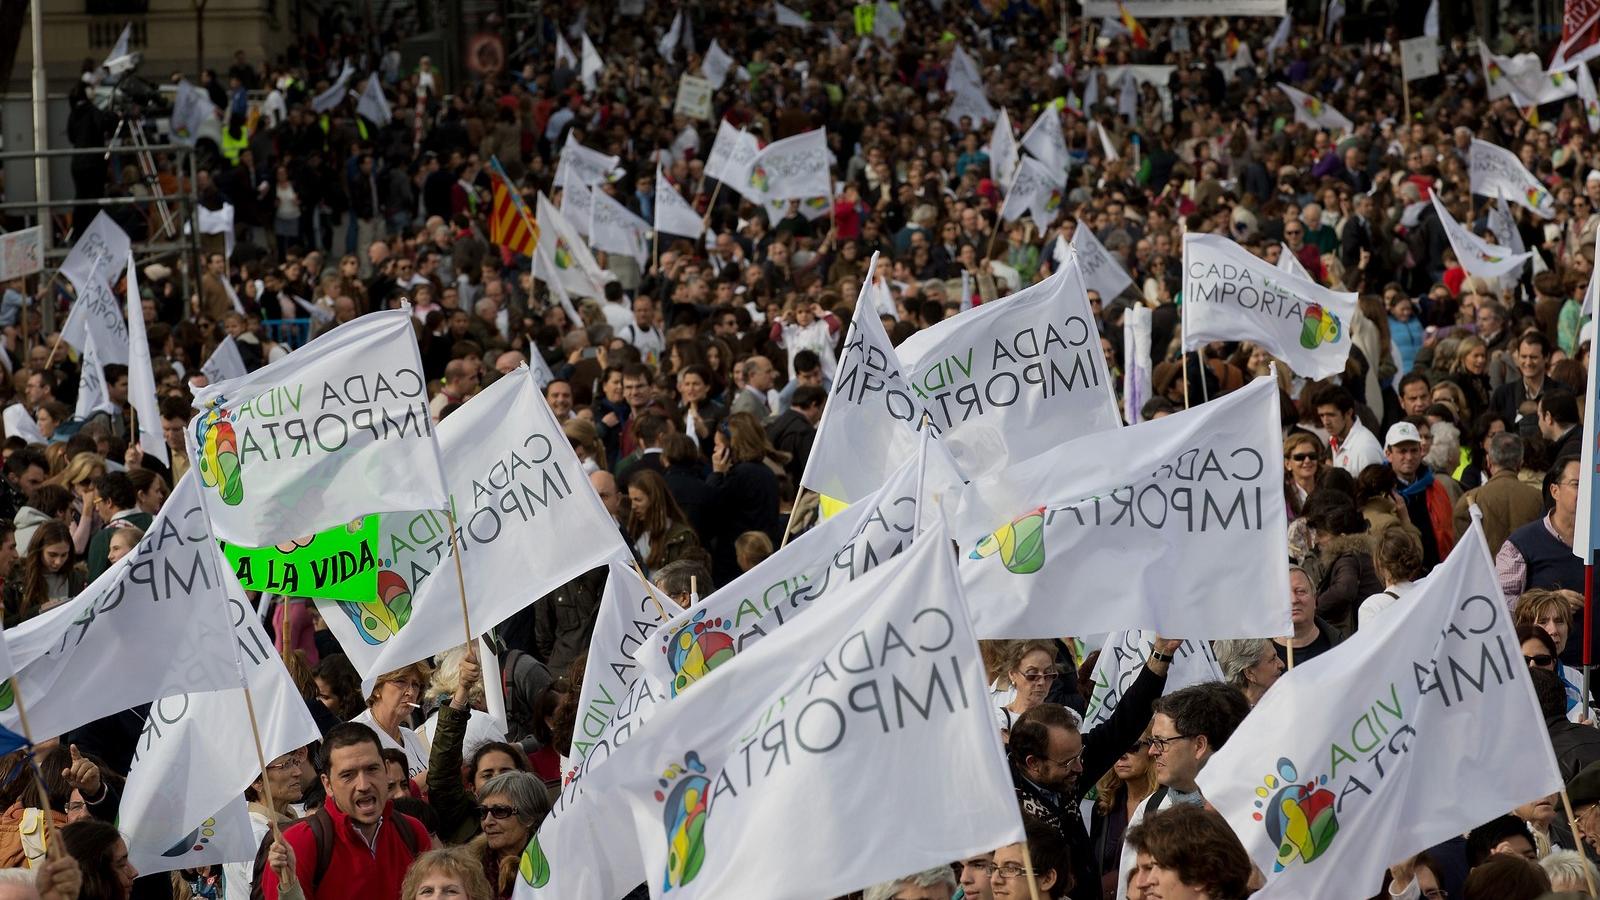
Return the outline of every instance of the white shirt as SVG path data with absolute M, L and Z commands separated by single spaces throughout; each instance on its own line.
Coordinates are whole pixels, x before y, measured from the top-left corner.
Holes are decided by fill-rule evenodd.
M 1358 628 L 1366 628 L 1377 622 L 1387 618 L 1386 612 L 1414 589 L 1414 582 L 1406 581 L 1396 584 L 1385 591 L 1370 596 L 1361 603 L 1358 612 Z
M 615 334 L 638 350 L 645 363 L 654 367 L 665 353 L 666 347 L 663 335 L 659 329 L 652 328 L 646 329 L 632 323 L 616 330 Z
M 1353 422 L 1347 435 L 1339 444 L 1332 457 L 1333 464 L 1356 476 L 1368 465 L 1381 464 L 1385 462 L 1383 450 L 1377 438 L 1358 419 Z
M 414 778 L 426 770 L 428 765 L 428 749 L 416 732 L 405 726 L 398 726 L 402 741 L 397 742 L 383 729 L 378 726 L 369 708 L 349 721 L 366 725 L 376 733 L 383 749 L 401 749 L 407 756 L 407 778 Z

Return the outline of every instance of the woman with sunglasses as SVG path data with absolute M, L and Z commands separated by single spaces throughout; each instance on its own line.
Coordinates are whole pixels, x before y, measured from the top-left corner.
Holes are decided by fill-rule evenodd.
M 1319 478 L 1323 470 L 1325 456 L 1321 441 L 1313 434 L 1303 431 L 1296 431 L 1284 438 L 1284 494 L 1290 520 L 1299 516 L 1309 495 L 1317 488 Z
M 538 777 L 523 771 L 509 771 L 487 780 L 478 793 L 478 811 L 482 834 L 469 845 L 482 861 L 484 872 L 497 899 L 510 900 L 517 879 L 519 862 L 522 852 L 551 809 L 549 795 Z
M 1561 656 L 1566 652 L 1573 624 L 1572 611 L 1575 605 L 1581 608 L 1581 597 L 1573 591 L 1536 589 L 1524 592 L 1518 600 L 1513 620 L 1514 626 L 1533 626 L 1544 632 L 1550 639 L 1556 657 L 1553 670 L 1566 687 L 1568 718 L 1576 722 L 1582 715 L 1582 691 L 1573 670 L 1566 665 Z
M 1138 741 L 1121 754 L 1111 768 L 1095 786 L 1090 835 L 1095 854 L 1100 861 L 1102 877 L 1102 891 L 1114 897 L 1117 888 L 1123 835 L 1136 810 L 1156 790 L 1157 782 L 1148 752 L 1150 729 L 1148 725 Z M 1262 645 L 1272 652 L 1263 640 Z
M 997 720 L 1003 735 L 1008 732 L 1017 717 L 1043 703 L 1053 683 L 1060 675 L 1056 662 L 1056 650 L 1053 642 L 1038 640 L 1019 641 L 1010 653 L 1006 670 L 1014 694 L 1009 702 L 997 708 Z

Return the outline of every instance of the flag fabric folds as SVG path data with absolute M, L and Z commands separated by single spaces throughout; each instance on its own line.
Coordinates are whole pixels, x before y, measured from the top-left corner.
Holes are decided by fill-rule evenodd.
M 1553 218 L 1555 211 L 1555 197 L 1542 182 L 1525 168 L 1516 154 L 1497 145 L 1474 138 L 1469 152 L 1470 172 L 1470 188 L 1473 194 L 1490 197 L 1503 196 L 1545 219 Z
M 833 189 L 830 173 L 830 158 L 825 129 L 816 129 L 773 142 L 760 150 L 753 159 L 747 180 L 747 189 L 740 192 L 749 197 L 753 193 L 764 201 L 832 197 Z
M 131 250 L 126 259 L 127 326 L 128 342 L 127 400 L 137 417 L 137 434 L 135 439 L 140 450 L 145 454 L 155 458 L 164 466 L 171 466 L 161 417 L 137 277 L 133 256 Z
M 1089 227 L 1081 219 L 1076 222 L 1070 246 L 1076 253 L 1085 288 L 1096 291 L 1104 302 L 1116 298 L 1134 285 L 1133 279 L 1128 275 L 1121 262 L 1108 251 Z
M 599 298 L 603 296 L 603 286 L 607 280 L 587 246 L 566 216 L 541 193 L 537 199 L 538 220 L 540 224 L 536 252 L 547 265 L 535 265 L 534 272 L 536 277 L 559 284 L 561 289 L 571 295 Z
M 1294 115 L 1297 122 L 1313 127 L 1347 134 L 1354 131 L 1354 123 L 1341 113 L 1327 105 L 1317 98 L 1281 82 L 1275 85 L 1289 98 L 1294 108 Z
M 1520 254 L 1513 253 L 1513 248 L 1490 243 L 1458 223 L 1450 214 L 1436 191 L 1431 193 L 1430 200 L 1445 231 L 1448 240 L 1462 266 L 1471 275 L 1486 278 L 1496 278 L 1519 271 L 1533 255 L 1531 251 Z
M 81 352 L 86 352 L 90 338 L 94 341 L 96 353 L 102 365 L 112 363 L 128 365 L 130 343 L 128 325 L 124 317 L 124 306 L 108 284 L 108 280 L 131 257 L 131 249 L 125 248 L 119 256 L 96 256 L 88 274 L 77 288 L 77 294 L 61 332 L 61 340 Z
M 704 220 L 668 179 L 661 168 L 657 166 L 653 195 L 654 229 L 658 234 L 663 233 L 698 238 L 703 231 Z

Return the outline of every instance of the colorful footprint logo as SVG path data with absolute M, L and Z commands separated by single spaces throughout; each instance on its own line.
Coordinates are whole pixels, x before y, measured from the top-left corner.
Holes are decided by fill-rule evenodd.
M 1307 97 L 1304 105 L 1309 114 L 1314 117 L 1321 116 L 1323 111 L 1323 105 L 1320 100 L 1314 97 Z
M 663 804 L 662 820 L 668 847 L 668 861 L 663 883 L 663 894 L 688 884 L 697 876 L 705 861 L 704 829 L 708 808 L 709 780 L 705 773 L 706 768 L 695 751 L 685 754 L 683 765 L 670 764 L 658 780 L 659 790 L 654 792 L 655 799 Z
M 750 186 L 760 193 L 766 192 L 769 182 L 769 177 L 765 169 L 760 166 L 756 166 L 752 169 L 749 182 Z
M 230 411 L 224 407 L 227 398 L 219 396 L 211 404 L 210 408 L 197 420 L 195 437 L 200 456 L 198 468 L 202 482 L 209 487 L 215 487 L 224 503 L 231 506 L 237 506 L 243 498 L 242 469 L 236 434 L 229 419 Z
M 662 647 L 674 676 L 670 687 L 671 695 L 675 697 L 691 684 L 705 677 L 716 668 L 733 658 L 737 653 L 731 633 L 732 621 L 719 618 L 708 620 L 706 610 L 700 610 L 687 622 L 668 635 Z
M 401 576 L 391 570 L 380 570 L 377 575 L 377 602 L 369 603 L 349 601 L 336 601 L 353 621 L 362 639 L 370 645 L 379 645 L 395 635 L 410 620 L 412 599 L 409 587 Z
M 1058 189 L 1052 189 L 1049 196 L 1046 201 L 1045 206 L 1046 212 L 1054 212 L 1060 207 L 1062 200 L 1062 192 Z
M 1318 304 L 1309 304 L 1303 313 L 1302 330 L 1299 343 L 1306 349 L 1315 349 L 1325 343 L 1337 342 L 1342 331 L 1342 326 L 1338 317 Z
M 551 876 L 551 866 L 539 842 L 538 835 L 534 834 L 529 840 L 519 860 L 519 874 L 525 884 L 532 888 L 541 888 L 547 885 Z
M 1279 758 L 1276 774 L 1264 776 L 1262 786 L 1255 788 L 1257 812 L 1252 813 L 1252 818 L 1263 823 L 1270 838 L 1279 846 L 1273 871 L 1281 871 L 1297 859 L 1309 863 L 1327 851 L 1338 831 L 1335 807 L 1335 794 L 1323 787 L 1328 777 L 1322 776 L 1302 784 L 1298 783 L 1298 771 L 1289 758 Z
M 572 257 L 570 249 L 564 240 L 558 237 L 553 253 L 554 263 L 558 269 L 567 269 L 571 267 L 572 261 Z
M 2 682 L 0 682 L 0 711 L 8 710 L 15 704 L 15 694 L 12 680 L 7 678 Z
M 1044 525 L 1044 508 L 1042 506 L 1020 516 L 980 540 L 969 556 L 972 560 L 986 558 L 998 553 L 1006 569 L 1015 574 L 1032 574 L 1039 571 L 1045 559 L 1045 548 L 1042 534 Z
M 1543 205 L 1547 194 L 1542 188 L 1533 187 L 1526 190 L 1525 196 L 1528 204 L 1532 207 L 1537 208 Z
M 161 855 L 168 858 L 177 857 L 202 850 L 205 846 L 216 833 L 216 823 L 214 818 L 208 818 L 198 827 Z

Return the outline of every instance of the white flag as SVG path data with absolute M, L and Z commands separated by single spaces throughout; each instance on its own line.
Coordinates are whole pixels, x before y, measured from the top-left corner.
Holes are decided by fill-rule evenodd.
M 111 402 L 104 377 L 104 367 L 106 363 L 99 352 L 99 341 L 92 333 L 88 335 L 80 356 L 78 392 L 73 417 L 83 421 L 100 412 L 116 416 L 122 412 Z
M 1065 186 L 1066 170 L 1054 170 L 1030 156 L 1022 156 L 1000 210 L 1002 220 L 1009 222 L 1030 214 L 1040 230 L 1047 229 L 1060 212 Z
M 1458 835 L 1518 805 L 1562 790 L 1562 779 L 1481 530 L 1476 520 L 1452 554 L 1398 607 L 1394 622 L 1383 628 L 1363 630 L 1314 661 L 1282 675 L 1197 779 L 1208 803 L 1224 815 L 1268 883 L 1261 896 L 1315 899 L 1372 895 L 1380 890 L 1384 867 Z
M 620 164 L 620 157 L 603 153 L 583 145 L 569 132 L 567 139 L 563 145 L 559 156 L 557 170 L 554 176 L 554 186 L 565 188 L 572 183 L 587 186 L 597 185 L 607 181 Z
M 312 102 L 314 110 L 319 113 L 327 113 L 344 101 L 349 89 L 349 84 L 355 73 L 355 68 L 345 59 L 340 73 L 331 87 L 327 90 L 317 95 Z
M 1071 258 L 1047 279 L 995 303 L 988 303 L 914 334 L 897 348 L 908 382 L 930 416 L 935 431 L 969 478 L 1006 468 L 1080 436 L 1121 426 L 1113 387 L 1076 258 Z
M 1533 252 L 1515 254 L 1511 248 L 1489 243 L 1455 221 L 1438 197 L 1438 191 L 1433 191 L 1430 198 L 1437 215 L 1445 230 L 1447 238 L 1463 268 L 1471 275 L 1486 278 L 1494 278 L 1520 271 L 1523 265 L 1528 262 Z
M 131 251 L 125 247 L 122 255 L 117 257 L 98 257 L 90 274 L 77 289 L 77 294 L 61 332 L 63 341 L 81 352 L 86 350 L 88 340 L 92 336 L 101 362 L 128 365 L 129 332 L 123 311 L 123 304 L 107 284 Z
M 585 32 L 581 39 L 580 78 L 588 92 L 593 92 L 597 85 L 598 76 L 604 69 L 604 64 L 600 55 Z
M 132 24 L 130 22 L 125 25 L 112 49 L 101 65 L 107 69 L 112 69 L 125 63 L 130 55 L 129 45 L 130 41 Z
M 199 481 L 218 494 L 206 503 L 218 538 L 256 548 L 306 535 L 371 513 L 443 508 L 447 500 L 429 411 L 427 390 L 409 308 L 372 312 L 314 339 L 291 354 L 244 377 L 201 388 L 194 396 L 198 413 L 189 426 L 190 451 Z
M 1086 732 L 1110 719 L 1121 699 L 1145 666 L 1157 635 L 1150 631 L 1119 631 L 1109 635 L 1102 647 L 1092 674 L 1092 688 L 1079 730 Z M 1201 640 L 1185 640 L 1174 655 L 1162 691 L 1163 695 L 1199 683 L 1224 680 L 1210 642 Z
M 806 199 L 822 196 L 831 196 L 833 188 L 830 172 L 830 158 L 825 129 L 819 128 L 773 142 L 758 152 L 753 160 L 747 182 L 748 190 L 740 192 L 749 197 L 752 193 L 766 200 Z
M 1124 335 L 1123 351 L 1124 361 L 1124 421 L 1131 426 L 1142 421 L 1142 407 L 1151 395 L 1152 376 L 1151 363 L 1151 310 L 1142 304 L 1136 304 L 1125 310 L 1123 323 Z
M 1006 110 L 1003 106 L 1000 110 L 989 141 L 988 152 L 991 173 L 999 190 L 1010 191 L 1013 178 L 1019 164 L 1019 154 L 1018 145 Z
M 127 256 L 126 284 L 128 348 L 127 399 L 137 418 L 137 434 L 135 438 L 140 450 L 160 461 L 163 466 L 170 465 L 157 394 L 133 256 L 131 252 Z
M 577 69 L 579 64 L 578 57 L 564 37 L 558 30 L 556 37 L 555 59 L 558 66 L 564 65 L 572 69 Z
M 591 230 L 590 224 L 593 217 L 593 190 L 588 186 L 573 182 L 564 183 L 556 182 L 562 189 L 560 211 L 566 217 L 575 231 L 586 238 L 590 236 Z
M 531 348 L 529 365 L 531 374 L 539 391 L 543 392 L 556 378 L 539 350 L 536 346 Z
M 729 71 L 736 65 L 735 60 L 721 48 L 714 38 L 704 55 L 700 73 L 712 83 L 715 89 L 720 89 L 724 84 Z
M 118 817 L 136 867 L 146 874 L 194 866 L 200 858 L 212 863 L 253 861 L 258 843 L 250 839 L 241 846 L 226 846 L 231 835 L 226 816 L 215 814 L 241 798 L 244 791 L 261 774 L 242 689 L 237 682 L 228 690 L 188 693 L 183 678 L 175 673 L 176 681 L 153 705 L 135 749 Z M 269 761 L 320 740 L 320 732 L 236 578 L 224 570 L 228 609 L 233 622 L 242 672 L 250 687 L 265 758 Z M 253 836 L 247 823 L 243 836 Z
M 997 112 L 987 98 L 981 74 L 976 64 L 958 43 L 952 52 L 944 88 L 955 97 L 945 116 L 947 120 L 959 124 L 962 115 L 970 118 L 974 124 L 995 120 Z
M 580 463 L 526 369 L 519 369 L 483 390 L 439 425 L 438 438 L 457 521 L 459 547 L 470 619 L 475 638 L 551 590 L 626 551 L 617 528 L 589 484 Z M 323 612 L 359 672 L 371 678 L 463 643 L 465 635 L 458 588 L 444 516 L 430 512 L 402 517 L 433 522 L 428 540 L 403 547 L 391 540 L 381 548 L 380 594 L 405 593 L 410 615 L 391 636 L 363 629 L 357 640 L 348 640 L 357 616 L 375 604 L 336 603 L 344 612 Z M 373 636 L 381 637 L 375 656 L 364 657 Z M 386 606 L 405 609 L 386 597 Z
M 653 196 L 654 218 L 654 228 L 656 232 L 697 238 L 703 231 L 704 220 L 670 182 L 661 168 L 657 167 Z
M 1437 39 L 1440 35 L 1439 26 L 1439 0 L 1430 0 L 1424 19 L 1424 36 Z
M 191 472 L 180 480 L 138 545 L 74 598 L 6 631 L 6 641 L 15 670 L 16 691 L 24 697 L 34 739 L 43 740 L 140 704 L 170 696 L 172 672 L 184 673 L 184 685 L 172 692 L 232 689 L 240 684 L 224 577 L 227 566 L 205 524 L 198 479 Z M 0 726 L 22 732 L 9 692 L 0 698 Z
M 224 201 L 220 209 L 213 211 L 204 206 L 197 207 L 196 216 L 197 230 L 202 234 L 222 234 L 224 238 L 224 257 L 230 260 L 235 245 L 234 222 L 234 206 Z M 228 279 L 224 276 L 223 285 L 229 292 L 236 310 L 242 311 L 242 307 L 231 293 L 232 289 Z
M 754 202 L 762 202 L 760 195 L 749 192 L 750 171 L 761 148 L 755 137 L 742 129 L 736 128 L 724 119 L 719 122 L 718 132 L 705 165 L 705 176 L 721 182 Z
M 1289 98 L 1294 108 L 1295 121 L 1319 129 L 1323 129 L 1343 133 L 1351 133 L 1354 129 L 1354 124 L 1345 116 L 1317 98 L 1281 82 L 1275 85 Z
M 684 11 L 680 8 L 675 14 L 668 30 L 658 43 L 658 50 L 670 63 L 675 59 L 676 51 L 682 40 L 684 21 Z
M 1587 125 L 1591 133 L 1600 132 L 1600 94 L 1597 94 L 1594 82 L 1587 65 L 1580 65 L 1577 69 L 1578 92 L 1584 112 Z
M 387 125 L 393 118 L 390 105 L 384 94 L 378 72 L 373 72 L 368 78 L 357 103 L 357 113 L 371 122 L 381 127 Z
M 602 190 L 591 190 L 590 195 L 591 205 L 590 244 L 597 249 L 634 258 L 642 267 L 649 262 L 650 254 L 650 244 L 648 236 L 652 226 Z
M 201 368 L 201 372 L 207 377 L 208 382 L 213 383 L 243 376 L 248 373 L 236 343 L 230 334 L 222 339 Z
M 1277 50 L 1285 45 L 1290 37 L 1293 25 L 1292 15 L 1285 15 L 1280 21 L 1277 29 L 1265 48 L 1269 62 L 1274 58 Z
M 1020 141 L 1020 147 L 1030 153 L 1051 172 L 1051 181 L 1064 182 L 1070 162 L 1066 141 L 1061 127 L 1060 114 L 1053 104 L 1047 104 Z
M 108 267 L 102 274 L 102 278 L 108 281 L 115 273 L 119 261 L 125 258 L 131 247 L 130 237 L 108 214 L 101 210 L 95 217 L 63 261 L 59 270 L 80 293 L 89 279 L 98 259 L 102 257 L 108 261 Z M 112 306 L 117 305 L 113 299 Z
M 615 728 L 628 728 L 633 720 L 621 702 L 628 697 L 641 673 L 634 651 L 648 645 L 665 618 L 681 611 L 672 599 L 644 581 L 626 561 L 612 560 L 593 628 L 571 741 L 572 761 L 587 768 L 590 756 L 595 755 L 595 765 L 607 758 L 627 737 L 619 738 Z
M 1071 246 L 1075 250 L 1085 288 L 1096 291 L 1104 302 L 1108 302 L 1134 286 L 1134 282 L 1117 259 L 1106 249 L 1089 227 L 1080 218 L 1075 225 Z
M 173 109 L 170 119 L 170 129 L 175 141 L 192 146 L 199 135 L 201 128 L 210 121 L 215 121 L 217 117 L 216 109 L 207 92 L 196 87 L 183 78 L 178 84 L 173 103 Z
M 1525 168 L 1517 155 L 1497 145 L 1473 138 L 1470 152 L 1470 186 L 1473 194 L 1491 197 L 1502 195 L 1546 219 L 1553 218 L 1555 211 L 1555 202 L 1552 194 L 1536 177 Z
M 1308 281 L 1316 282 L 1293 251 L 1284 243 L 1280 242 L 1280 252 L 1277 267 L 1279 271 L 1293 275 L 1298 278 Z
M 907 24 L 897 5 L 884 0 L 877 0 L 873 22 L 873 34 L 891 46 L 897 44 L 903 36 Z
M 774 7 L 776 22 L 779 26 L 802 28 L 809 28 L 811 23 L 803 16 L 784 4 L 775 2 Z
M 38 428 L 37 423 L 24 405 L 19 402 L 5 407 L 2 415 L 6 436 L 16 436 L 22 438 L 31 444 L 43 444 L 47 442 Z
M 1226 237 L 1190 232 L 1183 240 L 1183 350 L 1199 349 L 1211 341 L 1251 340 L 1306 377 L 1325 378 L 1343 371 L 1352 345 L 1351 324 L 1359 313 L 1356 294 L 1333 291 L 1314 282 L 1290 274 L 1249 253 Z
M 924 420 L 922 404 L 902 373 L 900 361 L 868 294 L 879 259 L 874 252 L 855 309 L 801 483 L 820 494 L 854 504 L 880 489 L 900 466 L 915 455 L 919 442 L 917 434 Z
M 1564 70 L 1546 70 L 1539 56 L 1530 52 L 1510 57 L 1490 53 L 1484 43 L 1479 40 L 1478 51 L 1486 82 L 1486 91 L 1489 101 L 1508 97 L 1519 107 L 1536 106 L 1575 95 L 1579 89 L 1576 80 Z
M 968 484 L 956 522 L 963 553 L 961 569 L 980 638 L 1103 633 L 1134 627 L 1193 638 L 1254 637 L 1290 634 L 1288 569 L 1283 539 L 1287 516 L 1280 495 L 1281 423 L 1276 379 L 1262 376 L 1242 389 L 1196 408 L 1137 425 L 1082 437 Z
M 1114 143 L 1106 131 L 1102 123 L 1095 121 L 1095 126 L 1101 145 L 1103 155 L 1107 161 L 1112 161 L 1119 160 L 1120 156 Z
M 537 251 L 550 261 L 551 268 L 542 272 L 535 266 L 535 275 L 550 281 L 558 281 L 564 291 L 575 296 L 599 298 L 603 296 L 603 286 L 606 280 L 593 256 L 568 219 L 541 192 L 537 199 L 537 221 L 541 224 Z

